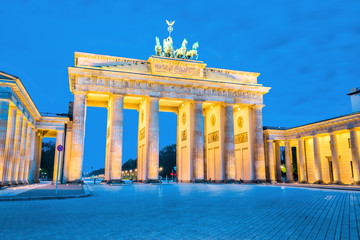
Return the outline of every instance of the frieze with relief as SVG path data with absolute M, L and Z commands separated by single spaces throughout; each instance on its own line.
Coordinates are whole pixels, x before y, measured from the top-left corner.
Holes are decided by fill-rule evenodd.
M 263 98 L 262 93 L 249 91 L 226 89 L 212 88 L 185 86 L 187 85 L 173 85 L 157 83 L 148 82 L 144 81 L 130 80 L 125 78 L 121 80 L 110 79 L 110 80 L 103 78 L 77 77 L 77 83 L 81 85 L 87 85 L 103 87 L 122 88 L 147 90 L 161 92 L 166 92 L 193 94 L 204 96 L 215 96 L 233 98 L 239 98 L 253 100 L 262 100 Z

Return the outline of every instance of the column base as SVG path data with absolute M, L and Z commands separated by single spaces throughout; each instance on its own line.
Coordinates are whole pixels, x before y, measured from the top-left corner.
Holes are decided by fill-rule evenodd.
M 279 183 L 275 180 L 271 180 L 270 183 L 272 184 L 276 184 Z
M 125 184 L 125 182 L 121 179 L 111 179 L 113 180 L 109 180 L 105 183 L 110 184 Z
M 203 179 L 195 179 L 191 182 L 194 183 L 205 183 L 208 182 Z
M 226 183 L 233 184 L 231 183 L 236 183 L 238 182 L 234 179 L 228 179 L 227 178 Z
M 285 183 L 293 183 L 295 181 L 291 180 L 286 180 Z
M 76 180 L 66 181 L 67 184 L 84 184 L 84 181 L 79 179 Z
M 350 185 L 360 185 L 360 181 L 355 181 Z
M 333 184 L 344 185 L 344 183 L 339 180 L 340 181 L 335 181 L 331 183 Z
M 321 180 L 318 180 L 313 183 L 315 184 L 323 184 L 325 183 Z
M 146 183 L 151 183 L 149 184 L 154 183 L 160 183 L 161 185 L 161 181 L 157 179 L 150 179 L 146 180 Z
M 262 183 L 266 183 L 267 182 L 266 179 L 258 179 L 254 181 L 259 184 Z
M 298 183 L 302 184 L 307 184 L 309 182 L 305 181 L 302 181 Z

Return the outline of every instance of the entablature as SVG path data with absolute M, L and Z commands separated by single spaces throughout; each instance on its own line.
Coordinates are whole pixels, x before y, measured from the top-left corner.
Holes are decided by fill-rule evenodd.
M 319 122 L 297 127 L 284 130 L 280 130 L 266 129 L 263 131 L 266 140 L 287 140 L 294 139 L 302 137 L 307 137 L 311 136 L 328 134 L 334 132 L 340 132 L 345 131 L 349 129 L 356 128 L 360 128 L 360 113 L 355 113 L 357 114 L 352 114 L 332 119 Z
M 41 117 L 41 118 L 36 124 L 36 130 L 46 131 L 52 133 L 50 132 L 65 131 L 65 124 L 67 124 L 68 123 L 70 119 L 66 117 Z
M 69 70 L 70 91 L 101 92 L 106 93 L 138 95 L 162 97 L 175 98 L 198 99 L 203 100 L 250 104 L 262 104 L 263 100 L 263 95 L 268 92 L 270 88 L 262 86 L 258 84 L 249 84 L 229 83 L 210 81 L 199 81 L 195 79 L 188 79 L 150 75 L 127 73 L 70 67 Z

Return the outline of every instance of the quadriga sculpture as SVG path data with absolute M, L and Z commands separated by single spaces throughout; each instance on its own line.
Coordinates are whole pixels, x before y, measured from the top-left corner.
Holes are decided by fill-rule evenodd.
M 199 43 L 197 42 L 195 42 L 192 47 L 192 49 L 187 51 L 186 54 L 186 59 L 198 59 L 197 48 L 199 47 Z

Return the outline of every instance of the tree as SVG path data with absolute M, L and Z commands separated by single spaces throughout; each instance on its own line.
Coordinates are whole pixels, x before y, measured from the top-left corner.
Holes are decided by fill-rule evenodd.
M 163 177 L 167 176 L 165 175 L 170 176 L 170 174 L 176 165 L 176 144 L 171 144 L 173 145 L 168 145 L 164 147 L 160 150 L 159 157 L 159 167 L 162 167 L 162 171 L 158 174 Z
M 137 159 L 130 159 L 126 161 L 122 166 L 122 170 L 124 171 L 129 170 L 127 171 L 131 170 L 135 171 L 135 170 L 137 167 Z

